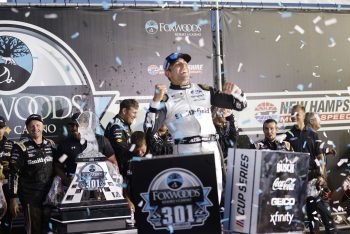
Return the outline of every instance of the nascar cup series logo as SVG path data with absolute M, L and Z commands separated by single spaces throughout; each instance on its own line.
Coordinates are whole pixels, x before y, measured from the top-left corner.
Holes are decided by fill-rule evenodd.
M 162 229 L 175 230 L 189 229 L 195 226 L 202 226 L 207 218 L 209 217 L 209 213 L 206 208 L 213 205 L 208 198 L 208 195 L 211 190 L 211 187 L 203 187 L 202 183 L 196 175 L 189 171 L 181 168 L 172 168 L 161 172 L 152 180 L 147 193 L 142 193 L 141 196 L 146 202 L 146 203 L 141 211 L 149 213 L 147 220 L 156 230 Z
M 78 187 L 84 190 L 97 190 L 104 187 L 106 178 L 105 175 L 106 174 L 103 170 L 98 164 L 94 163 L 89 163 L 84 166 L 81 170 L 79 174 L 79 178 Z
M 193 36 L 197 37 L 202 35 L 201 34 L 202 29 L 200 24 L 196 23 L 181 23 L 181 24 L 174 21 L 170 23 L 159 22 L 159 23 L 154 20 L 148 20 L 145 24 L 145 29 L 147 33 L 153 35 L 157 33 L 157 32 L 174 33 L 174 35 L 178 37 L 187 36 Z

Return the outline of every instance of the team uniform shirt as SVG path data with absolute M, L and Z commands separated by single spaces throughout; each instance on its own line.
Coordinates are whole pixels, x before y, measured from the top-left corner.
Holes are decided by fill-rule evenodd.
M 174 143 L 172 138 L 170 134 L 168 134 L 164 137 L 161 136 L 157 133 L 152 136 L 148 137 L 147 142 L 148 140 L 148 148 L 149 148 L 152 155 L 153 156 L 168 155 L 173 154 L 173 147 Z
M 3 165 L 3 174 L 5 175 L 5 179 L 8 179 L 9 173 L 9 165 L 11 156 L 11 152 L 14 144 L 14 142 L 9 140 L 4 136 L 2 140 L 0 142 L 0 164 Z
M 320 148 L 321 142 L 318 135 L 314 130 L 310 129 L 305 129 L 301 130 L 299 129 L 295 126 L 293 126 L 290 130 L 286 132 L 286 141 L 290 142 L 291 145 L 295 152 L 303 152 L 308 153 L 310 154 L 309 167 L 309 180 L 316 178 L 321 175 L 320 173 L 320 169 L 318 165 L 315 160 L 316 160 L 318 155 L 322 154 L 322 149 Z
M 216 130 L 212 120 L 211 105 L 222 108 L 233 109 L 240 111 L 244 109 L 247 105 L 246 99 L 244 93 L 231 95 L 223 93 L 211 87 L 192 83 L 185 86 L 180 86 L 171 84 L 167 92 L 162 101 L 158 103 L 152 102 L 149 111 L 146 115 L 144 126 L 146 134 L 155 134 L 162 125 L 165 122 L 175 142 L 174 153 L 184 154 L 199 153 L 214 152 L 219 200 L 221 196 L 222 186 L 222 177 L 221 158 L 219 149 L 214 137 L 211 136 L 216 135 Z
M 113 124 L 109 123 L 106 128 L 105 135 L 105 137 L 107 137 L 111 144 L 113 148 L 118 162 L 118 166 L 120 171 L 125 171 L 124 166 L 127 165 L 127 154 L 129 150 L 130 146 L 130 139 L 132 132 L 130 125 L 124 122 L 124 120 L 118 115 L 117 115 Z
M 83 144 L 80 143 L 80 140 L 74 137 L 70 136 L 62 141 L 58 146 L 57 149 L 57 155 L 55 158 L 55 163 L 59 163 L 59 161 L 58 161 L 63 154 L 67 155 L 66 159 L 63 163 L 65 171 L 68 176 L 72 176 L 75 173 L 76 169 L 76 161 L 75 161 L 79 154 L 83 152 L 86 149 L 87 145 L 87 141 Z M 99 152 L 106 156 L 107 158 L 111 157 L 114 153 L 114 151 L 112 147 L 107 138 L 101 135 L 96 134 L 96 139 L 98 144 Z
M 219 135 L 219 143 L 223 153 L 224 158 L 227 158 L 228 150 L 228 148 L 232 148 L 236 142 L 237 140 L 237 130 L 235 126 L 235 122 L 234 117 L 235 116 L 231 115 L 227 117 L 226 118 L 226 122 L 222 125 L 220 125 L 214 124 L 217 132 Z
M 50 188 L 53 176 L 53 159 L 55 148 L 54 141 L 44 138 L 42 144 L 38 145 L 30 138 L 26 138 L 14 144 L 11 155 L 9 184 L 11 197 L 14 197 L 18 196 L 22 204 L 32 204 L 41 205 L 45 198 Z

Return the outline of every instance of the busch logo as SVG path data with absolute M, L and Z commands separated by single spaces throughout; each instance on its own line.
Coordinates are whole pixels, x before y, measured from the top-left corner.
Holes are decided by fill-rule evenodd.
M 291 162 L 291 161 L 287 159 L 287 157 L 282 160 L 280 160 L 277 164 L 277 173 L 284 172 L 290 173 L 294 173 L 295 171 L 295 164 Z
M 281 180 L 278 178 L 277 177 L 273 183 L 272 190 L 289 190 L 294 190 L 295 186 L 295 184 L 296 178 L 289 178 L 285 180 Z
M 270 224 L 272 221 L 273 225 L 276 225 L 276 223 L 284 222 L 288 222 L 289 226 L 290 225 L 293 219 L 294 215 L 295 214 L 291 214 L 288 212 L 285 214 L 279 214 L 279 213 L 277 210 L 276 213 L 272 214 L 270 214 Z

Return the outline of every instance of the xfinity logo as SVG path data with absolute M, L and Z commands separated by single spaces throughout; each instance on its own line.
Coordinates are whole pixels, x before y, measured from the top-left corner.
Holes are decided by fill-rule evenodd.
M 295 171 L 295 165 L 296 164 L 292 163 L 287 157 L 282 160 L 280 160 L 277 164 L 277 173 L 284 172 L 290 173 L 294 173 Z
M 288 212 L 285 214 L 279 214 L 279 213 L 277 210 L 276 213 L 272 214 L 270 214 L 270 223 L 272 222 L 275 226 L 277 222 L 278 223 L 283 222 L 288 222 L 289 226 L 290 225 L 293 219 L 294 215 L 295 214 L 291 214 Z
M 295 205 L 295 198 L 272 198 L 271 201 L 271 205 L 274 206 L 290 206 Z
M 295 186 L 295 184 L 296 178 L 289 178 L 285 180 L 281 180 L 278 178 L 277 177 L 273 183 L 272 190 L 289 190 L 294 190 Z

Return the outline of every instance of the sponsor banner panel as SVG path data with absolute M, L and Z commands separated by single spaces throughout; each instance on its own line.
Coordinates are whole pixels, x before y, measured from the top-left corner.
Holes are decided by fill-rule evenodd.
M 202 154 L 183 157 L 166 157 L 150 159 L 144 159 L 140 161 L 132 161 L 131 165 L 132 177 L 131 181 L 133 190 L 131 191 L 136 210 L 136 221 L 138 225 L 138 233 L 142 234 L 155 233 L 167 233 L 171 232 L 188 233 L 188 232 L 202 234 L 221 234 L 218 200 L 216 184 L 214 154 Z
M 302 208 L 305 204 L 308 166 L 308 155 L 303 153 L 292 153 L 281 151 L 261 151 L 241 149 L 237 149 L 229 151 L 229 160 L 234 161 L 228 167 L 225 201 L 225 219 L 229 220 L 224 225 L 226 229 L 241 233 L 276 233 L 293 231 L 301 233 L 304 229 Z

